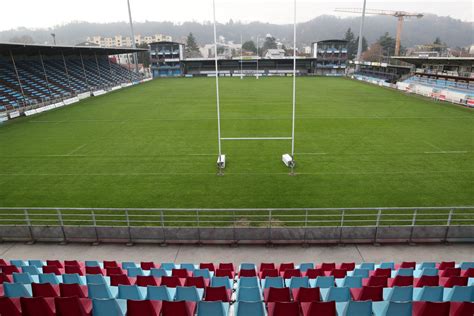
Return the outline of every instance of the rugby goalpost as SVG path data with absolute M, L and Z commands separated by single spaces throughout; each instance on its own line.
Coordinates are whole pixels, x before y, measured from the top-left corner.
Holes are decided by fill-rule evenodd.
M 214 42 L 214 52 L 216 87 L 216 102 L 217 118 L 218 140 L 218 157 L 217 159 L 218 175 L 223 175 L 223 170 L 226 164 L 226 156 L 222 152 L 222 141 L 252 141 L 257 140 L 261 141 L 272 140 L 272 141 L 279 140 L 291 140 L 291 151 L 282 155 L 282 161 L 290 170 L 290 175 L 294 175 L 295 159 L 294 161 L 295 138 L 295 124 L 296 102 L 296 0 L 294 0 L 294 6 L 293 45 L 293 78 L 292 87 L 293 91 L 292 98 L 292 118 L 291 137 L 221 137 L 221 130 L 220 100 L 219 87 L 219 77 L 218 58 L 217 39 L 216 16 L 215 0 L 213 0 L 213 20 Z M 257 80 L 259 75 L 257 71 Z M 258 62 L 258 55 L 257 57 L 257 64 Z M 257 44 L 257 50 L 258 48 L 258 42 Z M 242 72 L 241 74 L 241 80 L 242 78 Z

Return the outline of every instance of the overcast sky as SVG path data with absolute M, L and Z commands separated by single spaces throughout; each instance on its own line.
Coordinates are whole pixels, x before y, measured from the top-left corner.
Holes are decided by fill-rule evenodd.
M 0 30 L 12 29 L 22 26 L 32 28 L 43 28 L 75 21 L 104 22 L 124 21 L 128 19 L 127 12 L 126 0 L 9 0 L 2 1 L 0 15 Z M 212 17 L 212 0 L 174 0 L 170 1 L 152 0 L 131 0 L 133 21 L 171 21 L 175 22 L 192 21 L 209 21 Z M 248 22 L 257 20 L 262 22 L 283 23 L 292 22 L 292 0 L 216 0 L 217 14 L 217 20 L 222 22 L 230 20 Z M 413 12 L 432 13 L 444 16 L 449 16 L 466 21 L 474 21 L 473 0 L 446 0 L 442 1 L 420 0 L 367 0 L 367 8 L 374 9 L 400 10 Z M 342 17 L 349 16 L 348 14 L 333 12 L 336 7 L 348 7 L 361 8 L 362 0 L 353 1 L 327 0 L 298 0 L 298 21 L 305 21 L 323 14 L 335 14 Z

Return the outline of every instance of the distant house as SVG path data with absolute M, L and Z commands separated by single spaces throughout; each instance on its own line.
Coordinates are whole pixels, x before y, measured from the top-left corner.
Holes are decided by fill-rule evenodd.
M 269 59 L 280 59 L 285 57 L 285 50 L 281 49 L 268 49 L 264 57 L 264 58 Z

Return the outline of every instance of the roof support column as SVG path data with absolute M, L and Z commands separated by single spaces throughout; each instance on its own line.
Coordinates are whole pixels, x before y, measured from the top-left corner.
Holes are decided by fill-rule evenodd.
M 43 57 L 41 53 L 41 50 L 39 50 L 39 54 L 42 67 L 45 79 L 47 86 L 51 99 L 53 98 L 52 90 L 51 90 L 48 78 L 45 67 Z
M 11 49 L 9 51 L 13 66 L 16 76 L 20 89 L 23 99 L 25 107 L 27 102 L 27 101 L 25 96 L 21 81 L 19 76 L 18 69 L 17 69 L 13 53 Z
M 62 57 L 65 70 L 65 72 L 68 82 L 69 90 L 70 88 L 71 92 L 74 92 L 72 88 L 69 74 L 66 61 L 63 51 L 61 49 L 61 53 Z
M 94 53 L 96 63 L 97 69 L 98 74 L 100 82 L 102 83 L 102 78 L 100 74 L 100 70 L 98 60 L 97 55 L 98 54 Z
M 130 62 L 129 54 L 126 54 L 128 66 L 127 68 L 129 72 L 130 81 L 132 84 L 133 80 L 132 75 L 130 68 L 131 65 Z
M 86 72 L 84 63 L 82 53 L 83 52 L 79 51 L 80 55 L 81 62 L 83 71 L 83 76 L 84 74 L 85 81 L 89 88 L 89 92 L 91 89 L 91 87 L 88 81 L 88 80 Z
M 109 68 L 110 75 L 112 80 L 114 80 L 113 78 L 113 74 L 111 65 L 110 56 L 107 56 Z

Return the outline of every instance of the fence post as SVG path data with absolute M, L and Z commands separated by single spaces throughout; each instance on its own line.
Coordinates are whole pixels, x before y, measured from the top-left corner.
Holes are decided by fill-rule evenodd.
M 377 245 L 378 230 L 380 223 L 382 212 L 382 211 L 383 210 L 379 209 L 377 215 L 375 231 L 374 238 L 374 245 Z
M 272 211 L 270 208 L 268 215 L 269 224 L 268 226 L 269 230 L 268 233 L 268 244 L 271 245 L 272 243 Z
M 99 238 L 98 230 L 97 227 L 97 223 L 96 219 L 95 212 L 93 209 L 91 212 L 92 217 L 93 225 L 95 231 L 96 237 L 96 242 L 93 243 L 93 245 L 98 245 L 100 243 Z
M 305 209 L 305 216 L 304 231 L 303 246 L 307 246 L 307 235 L 308 219 L 308 211 L 309 210 Z
M 236 230 L 236 220 L 235 209 L 232 210 L 233 214 L 233 245 L 237 246 Z
M 446 227 L 446 229 L 444 241 L 446 244 L 448 241 L 448 236 L 451 223 L 452 219 L 453 211 L 453 209 L 450 209 L 447 222 Z
M 133 246 L 132 236 L 131 231 L 131 225 L 129 216 L 129 212 L 127 208 L 125 211 L 127 227 L 128 229 L 129 240 L 128 243 L 125 244 L 128 246 Z
M 28 226 L 30 237 L 30 242 L 29 240 L 28 244 L 34 244 L 35 242 L 33 233 L 32 226 L 28 211 L 27 209 L 24 209 L 24 213 L 27 226 Z
M 342 244 L 343 229 L 344 225 L 345 215 L 345 210 L 343 209 L 341 214 L 340 229 L 339 244 Z
M 163 236 L 163 243 L 160 245 L 165 246 L 166 246 L 166 233 L 164 219 L 164 213 L 162 209 L 160 212 L 160 215 L 161 225 Z
M 197 225 L 198 239 L 198 245 L 201 245 L 201 241 L 200 228 L 200 223 L 199 210 L 196 209 L 196 221 Z
M 415 209 L 413 213 L 413 217 L 412 220 L 410 236 L 409 240 L 409 244 L 413 244 L 413 238 L 414 230 L 416 225 L 417 213 L 417 209 Z
M 64 227 L 64 223 L 61 211 L 59 210 L 61 209 L 56 209 L 57 214 L 59 223 L 61 228 L 63 237 L 63 242 L 62 240 L 61 244 L 67 244 L 67 240 Z

